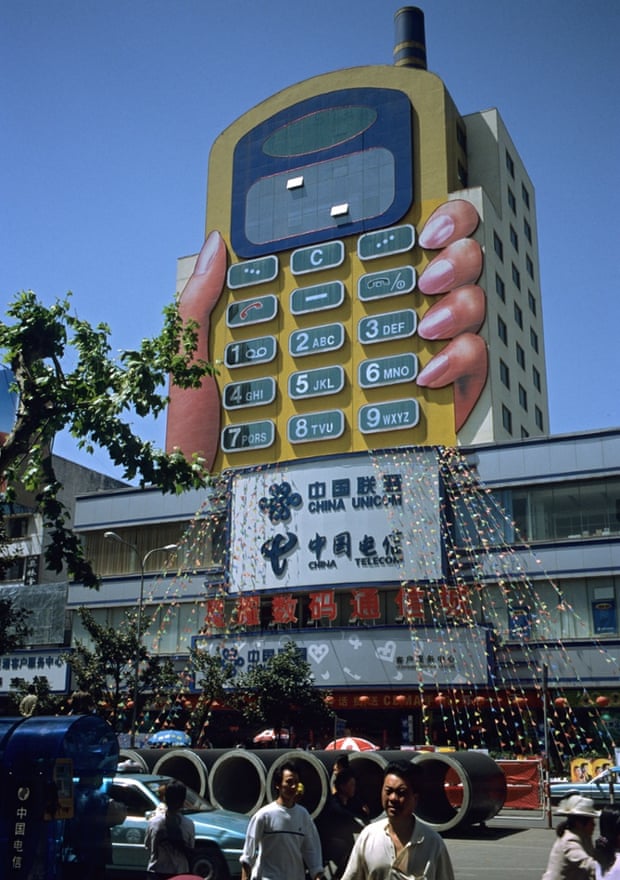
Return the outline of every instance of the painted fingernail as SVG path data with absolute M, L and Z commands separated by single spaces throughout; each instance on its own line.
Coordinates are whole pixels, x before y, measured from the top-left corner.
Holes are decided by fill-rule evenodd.
M 194 270 L 195 275 L 205 274 L 208 270 L 210 264 L 217 252 L 220 244 L 221 237 L 218 231 L 213 231 L 208 236 L 198 257 Z
M 424 271 L 419 280 L 418 286 L 421 292 L 428 294 L 432 294 L 445 292 L 451 288 L 455 280 L 455 273 L 453 263 L 445 259 L 435 259 Z
M 419 374 L 416 380 L 417 384 L 424 387 L 428 387 L 439 381 L 448 369 L 449 363 L 449 358 L 443 354 L 439 354 L 433 358 Z
M 432 249 L 442 247 L 455 230 L 455 224 L 453 220 L 450 216 L 441 214 L 430 218 L 419 237 L 419 243 L 421 247 Z
M 454 323 L 452 311 L 444 306 L 430 311 L 421 319 L 418 330 L 419 335 L 423 338 L 430 340 L 446 338 L 451 335 L 454 329 Z

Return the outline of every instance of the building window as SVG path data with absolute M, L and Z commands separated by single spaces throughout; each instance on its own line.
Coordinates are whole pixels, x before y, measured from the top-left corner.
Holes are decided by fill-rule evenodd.
M 498 333 L 499 337 L 504 344 L 507 345 L 508 339 L 507 326 L 503 319 L 498 315 Z
M 532 349 L 538 354 L 539 349 L 538 334 L 530 327 L 530 340 Z
M 513 262 L 511 271 L 512 277 L 513 282 L 518 289 L 520 289 L 520 273 Z
M 496 293 L 504 303 L 505 301 L 505 284 L 500 276 L 496 272 L 495 279 L 495 285 Z
M 530 435 L 528 431 L 522 425 L 521 427 L 521 439 L 527 439 Z
M 528 408 L 527 397 L 527 393 L 524 387 L 519 383 L 518 393 L 519 397 L 519 402 L 522 407 L 526 412 Z
M 502 423 L 505 430 L 510 434 L 512 434 L 512 415 L 510 410 L 502 403 Z
M 0 570 L 0 581 L 5 582 L 21 582 L 25 580 L 26 566 L 26 561 L 25 557 L 15 557 L 6 561 L 6 563 Z
M 535 408 L 535 421 L 538 428 L 542 431 L 543 429 L 543 415 L 541 410 L 537 405 Z
M 534 267 L 533 262 L 529 255 L 526 255 L 526 269 L 529 276 L 533 279 L 534 277 Z
M 501 358 L 499 362 L 500 374 L 500 379 L 507 389 L 510 389 L 510 374 L 509 369 L 505 362 Z
M 515 301 L 514 306 L 514 315 L 515 321 L 519 328 L 523 329 L 523 315 L 522 310 L 519 305 Z
M 467 136 L 465 128 L 460 124 L 457 123 L 456 128 L 456 136 L 457 142 L 461 148 L 466 154 L 467 151 Z
M 533 384 L 536 390 L 541 391 L 541 376 L 539 371 L 534 365 L 532 368 L 532 376 Z
M 495 252 L 499 258 L 499 259 L 503 261 L 503 244 L 500 238 L 496 232 L 493 233 L 494 248 Z
M 526 238 L 531 245 L 532 242 L 532 230 L 530 224 L 526 217 L 523 221 L 523 226 L 524 234 Z
M 537 315 L 537 309 L 536 300 L 532 292 L 528 290 L 528 305 L 530 310 L 533 315 Z
M 468 174 L 467 170 L 463 164 L 459 160 L 457 163 L 457 171 L 458 179 L 460 184 L 463 188 L 467 188 L 468 184 Z
M 516 199 L 514 193 L 508 185 L 507 192 L 507 198 L 509 206 L 514 214 L 516 212 Z
M 524 350 L 518 342 L 516 344 L 516 359 L 519 366 L 523 369 L 525 369 L 525 355 Z
M 511 224 L 510 229 L 510 240 L 512 245 L 514 249 L 518 252 L 519 248 L 518 236 L 515 230 Z
M 510 489 L 511 501 L 510 506 L 518 531 L 528 541 L 572 540 L 582 537 L 617 535 L 620 531 L 620 523 L 617 517 L 617 500 L 620 488 L 620 479 L 616 476 L 604 479 L 562 482 Z
M 530 208 L 530 197 L 528 189 L 526 188 L 524 184 L 522 184 L 522 198 L 523 202 L 528 209 Z
M 507 149 L 505 155 L 506 163 L 506 167 L 508 171 L 513 179 L 515 175 L 515 170 L 514 161 L 511 155 Z
M 15 540 L 23 538 L 28 535 L 28 531 L 29 517 L 25 516 L 12 516 L 10 515 L 5 517 L 5 528 L 6 538 L 10 540 Z

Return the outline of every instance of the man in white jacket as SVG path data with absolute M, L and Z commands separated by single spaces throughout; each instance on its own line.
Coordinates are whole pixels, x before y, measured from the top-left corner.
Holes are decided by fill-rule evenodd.
M 363 828 L 355 843 L 341 880 L 392 880 L 397 877 L 407 880 L 454 880 L 453 867 L 444 841 L 436 831 L 414 815 L 418 800 L 422 769 L 417 765 L 405 761 L 391 762 L 385 769 L 381 797 L 385 815 Z

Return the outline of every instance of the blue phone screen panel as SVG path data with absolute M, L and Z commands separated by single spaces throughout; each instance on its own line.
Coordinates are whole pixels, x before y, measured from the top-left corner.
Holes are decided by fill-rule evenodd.
M 237 142 L 233 159 L 231 242 L 237 256 L 250 258 L 380 228 L 398 222 L 411 207 L 413 200 L 412 108 L 407 95 L 395 89 L 365 87 L 338 90 L 318 95 L 291 105 L 259 124 Z

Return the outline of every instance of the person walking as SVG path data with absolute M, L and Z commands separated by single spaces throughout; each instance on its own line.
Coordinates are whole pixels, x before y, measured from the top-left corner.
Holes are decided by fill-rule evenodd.
M 148 851 L 147 880 L 164 880 L 189 871 L 191 854 L 195 844 L 195 827 L 193 821 L 180 812 L 184 804 L 187 791 L 186 786 L 177 779 L 167 784 L 164 793 L 165 811 L 159 811 L 148 821 L 144 844 Z
M 422 779 L 422 770 L 418 765 L 404 761 L 390 762 L 385 769 L 381 794 L 381 800 L 385 815 L 363 828 L 354 845 L 341 880 L 391 880 L 395 877 L 405 877 L 411 880 L 454 880 L 454 872 L 447 848 L 439 833 L 415 816 Z
M 324 880 L 321 846 L 317 830 L 308 811 L 297 802 L 300 778 L 297 766 L 293 761 L 286 761 L 274 772 L 274 782 L 277 794 L 275 800 L 259 809 L 250 820 L 241 857 L 241 880 L 256 878 L 263 880 L 305 880 L 307 870 L 311 880 Z
M 320 838 L 327 872 L 331 879 L 341 877 L 347 862 L 356 838 L 369 819 L 369 811 L 356 796 L 356 778 L 351 768 L 344 768 L 335 777 L 335 792 L 331 796 L 325 808 L 317 819 L 316 823 Z
M 34 685 L 28 685 L 27 692 L 21 700 L 19 704 L 19 711 L 22 716 L 27 717 L 31 717 L 35 712 L 38 701 L 38 697 Z
M 571 795 L 560 802 L 555 814 L 565 818 L 556 828 L 557 836 L 550 853 L 546 870 L 541 880 L 595 880 L 597 863 L 592 838 L 596 819 L 599 815 L 591 799 L 577 795 Z
M 595 856 L 598 863 L 595 868 L 596 880 L 620 880 L 620 807 L 613 805 L 602 808 L 599 820 L 599 831 L 600 835 L 597 839 L 595 845 Z

